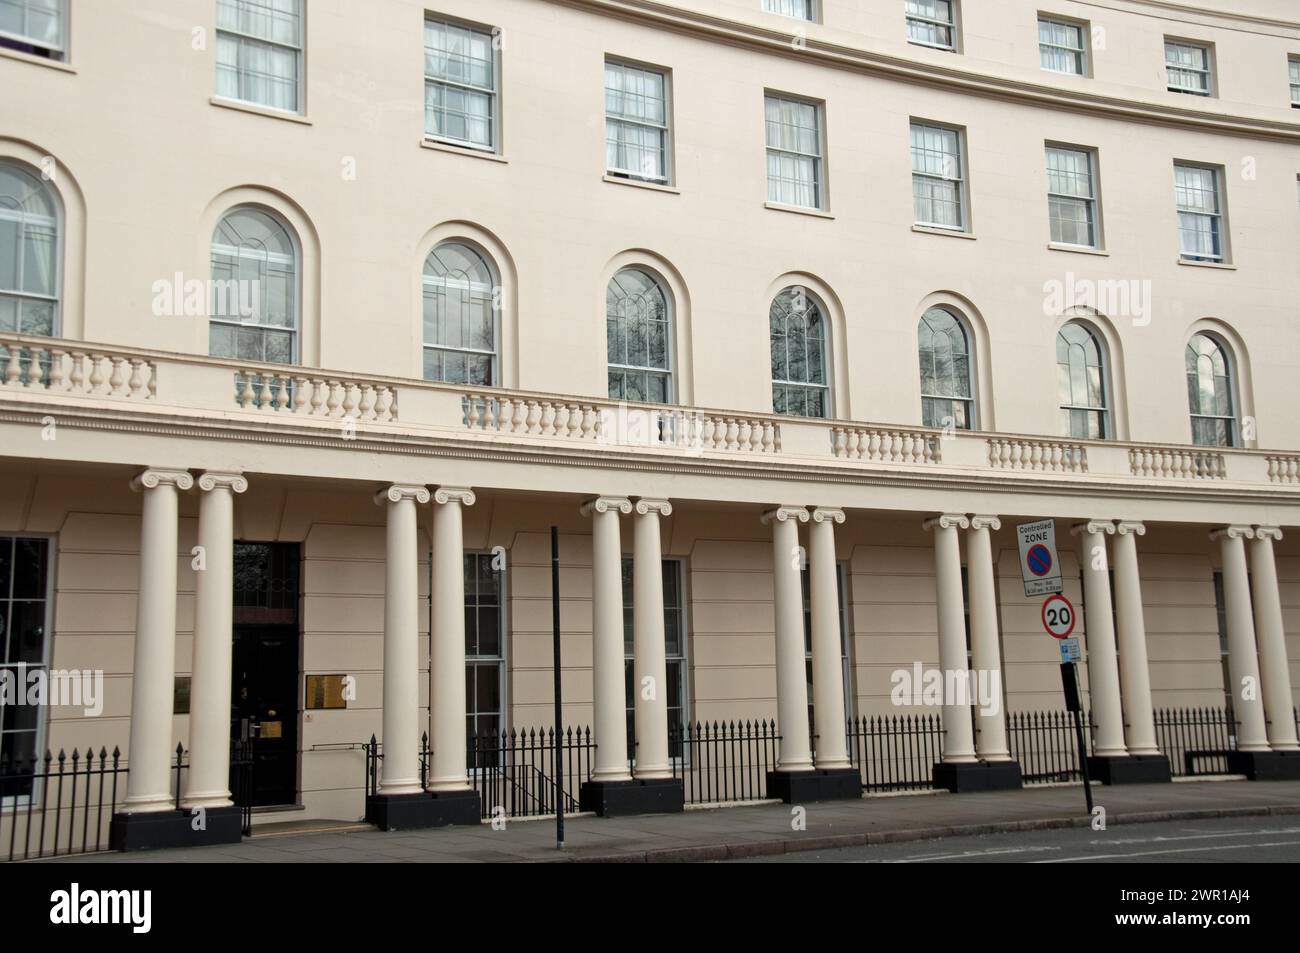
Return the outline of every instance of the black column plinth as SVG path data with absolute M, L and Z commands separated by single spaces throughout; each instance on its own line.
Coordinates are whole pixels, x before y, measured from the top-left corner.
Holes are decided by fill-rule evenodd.
M 397 795 L 373 795 L 367 799 L 367 819 L 382 831 L 408 830 L 456 825 L 477 825 L 481 823 L 480 800 L 478 792 L 472 789 Z
M 611 817 L 680 812 L 684 811 L 684 785 L 682 779 L 637 779 L 616 782 L 588 781 L 581 785 L 579 793 L 579 806 L 581 811 L 591 811 L 602 817 Z
M 935 764 L 933 770 L 933 784 L 936 789 L 945 789 L 955 793 L 1019 789 L 1022 785 L 1022 773 L 1019 763 L 1013 760 L 1003 761 L 981 761 L 960 763 L 940 762 Z
M 1163 755 L 1128 755 L 1124 756 L 1094 756 L 1087 758 L 1090 778 L 1106 785 L 1145 783 L 1162 783 L 1171 781 L 1171 768 L 1167 757 Z
M 1243 774 L 1250 780 L 1300 780 L 1300 751 L 1238 752 L 1228 752 L 1228 771 L 1233 774 Z
M 778 798 L 789 805 L 821 801 L 860 798 L 862 793 L 861 776 L 857 768 L 850 768 L 817 769 L 802 771 L 772 771 L 767 773 L 767 792 L 769 798 Z
M 204 846 L 237 843 L 242 839 L 242 809 L 236 806 L 203 808 L 203 829 L 195 830 L 200 815 L 189 809 L 142 813 L 118 813 L 113 816 L 110 825 L 109 849 L 121 851 Z

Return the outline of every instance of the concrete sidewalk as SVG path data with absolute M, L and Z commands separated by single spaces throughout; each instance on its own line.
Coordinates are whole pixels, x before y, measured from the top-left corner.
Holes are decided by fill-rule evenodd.
M 153 862 L 551 862 L 555 861 L 614 862 L 701 861 L 936 838 L 958 834 L 981 834 L 1087 825 L 1082 789 L 1078 785 L 983 794 L 934 794 L 865 798 L 859 801 L 806 804 L 806 831 L 794 831 L 792 807 L 777 803 L 689 811 L 684 814 L 611 819 L 584 816 L 566 819 L 566 850 L 556 850 L 554 819 L 509 822 L 502 832 L 488 826 L 390 833 L 370 829 L 258 835 L 231 846 L 119 854 L 100 854 L 64 859 L 76 863 Z M 1300 782 L 1253 782 L 1227 780 L 1093 789 L 1096 803 L 1106 808 L 1108 828 L 1121 823 L 1300 813 Z

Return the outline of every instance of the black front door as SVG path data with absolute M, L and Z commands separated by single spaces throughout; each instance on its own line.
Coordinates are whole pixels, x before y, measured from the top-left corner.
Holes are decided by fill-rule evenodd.
M 298 712 L 296 692 L 298 661 L 298 634 L 296 626 L 270 625 L 236 625 L 234 631 L 232 709 L 232 735 L 235 739 L 252 741 L 252 804 L 256 806 L 295 804 L 296 798 Z
M 295 544 L 236 543 L 235 558 L 231 731 L 233 740 L 251 742 L 251 802 L 253 806 L 290 805 L 297 803 L 299 634 L 298 613 L 299 575 L 299 547 Z

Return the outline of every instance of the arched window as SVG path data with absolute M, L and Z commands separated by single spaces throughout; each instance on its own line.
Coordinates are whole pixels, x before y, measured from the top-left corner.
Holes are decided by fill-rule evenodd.
M 667 299 L 660 285 L 650 274 L 637 268 L 627 268 L 618 272 L 608 284 L 606 300 L 609 397 L 616 399 L 668 403 L 674 399 L 671 358 L 671 322 Z
M 481 253 L 463 242 L 449 241 L 435 247 L 425 261 L 423 277 L 423 309 L 424 333 L 423 376 L 428 380 L 484 386 L 498 385 L 496 316 L 494 293 L 497 284 L 493 268 Z
M 773 404 L 774 413 L 795 416 L 824 418 L 830 415 L 828 376 L 828 342 L 827 321 L 824 311 L 808 289 L 796 286 L 785 289 L 776 296 L 770 308 L 770 331 Z
M 1070 321 L 1059 330 L 1056 343 L 1058 370 L 1058 396 L 1063 434 L 1071 437 L 1085 439 L 1104 439 L 1111 436 L 1107 399 L 1107 384 L 1104 353 L 1096 335 L 1084 324 Z
M 928 427 L 974 429 L 974 408 L 969 337 L 963 324 L 954 314 L 943 308 L 932 308 L 923 315 L 918 328 L 918 342 L 922 399 L 922 424 Z
M 211 253 L 212 284 L 210 306 L 209 349 L 212 356 L 285 364 L 298 362 L 299 296 L 299 245 L 286 225 L 268 211 L 247 205 L 228 212 L 217 225 L 213 235 Z
M 1186 348 L 1186 368 L 1193 443 L 1202 446 L 1228 447 L 1237 446 L 1236 404 L 1231 359 L 1226 347 L 1221 341 L 1207 333 L 1193 334 Z
M 0 330 L 35 335 L 54 336 L 58 329 L 59 275 L 58 205 L 49 187 L 26 168 L 7 162 L 0 162 Z

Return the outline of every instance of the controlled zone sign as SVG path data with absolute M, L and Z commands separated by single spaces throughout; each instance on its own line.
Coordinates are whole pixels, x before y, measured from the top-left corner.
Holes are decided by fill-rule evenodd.
M 1044 628 L 1050 635 L 1059 640 L 1066 640 L 1072 635 L 1076 622 L 1075 609 L 1068 599 L 1059 594 L 1053 594 L 1044 601 L 1042 608 L 1042 620 Z
M 1017 525 L 1017 532 L 1020 561 L 1026 598 L 1062 592 L 1063 588 L 1059 558 L 1057 553 L 1055 520 L 1049 520 Z

